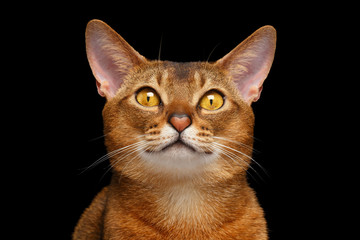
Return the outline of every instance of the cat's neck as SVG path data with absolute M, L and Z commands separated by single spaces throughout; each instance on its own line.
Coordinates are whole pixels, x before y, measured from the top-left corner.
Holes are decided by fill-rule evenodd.
M 244 176 L 235 176 L 225 181 L 209 184 L 202 182 L 188 180 L 181 180 L 177 182 L 166 183 L 146 184 L 132 181 L 123 177 L 113 176 L 112 186 L 115 191 L 119 191 L 119 201 L 127 201 L 127 204 L 119 204 L 126 207 L 125 211 L 130 211 L 134 214 L 138 214 L 138 218 L 151 223 L 160 229 L 176 229 L 183 231 L 189 229 L 213 229 L 221 226 L 223 223 L 235 221 L 235 216 L 239 216 L 239 211 L 243 211 L 242 208 L 252 196 Z

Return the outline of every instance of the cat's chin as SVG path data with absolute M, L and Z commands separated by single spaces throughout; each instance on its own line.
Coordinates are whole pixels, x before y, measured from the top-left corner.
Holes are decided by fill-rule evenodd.
M 208 164 L 216 159 L 216 153 L 202 152 L 198 151 L 194 148 L 182 142 L 178 141 L 158 151 L 150 152 L 145 152 L 141 154 L 142 159 L 144 160 L 146 164 L 149 164 L 152 170 L 158 173 L 167 173 L 174 174 L 177 176 L 182 175 L 186 175 L 198 173 L 203 171 L 206 164 Z

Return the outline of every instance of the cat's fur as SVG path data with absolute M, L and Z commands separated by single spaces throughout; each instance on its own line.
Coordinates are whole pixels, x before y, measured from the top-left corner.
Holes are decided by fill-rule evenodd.
M 107 99 L 103 112 L 105 140 L 113 175 L 110 185 L 104 188 L 96 197 L 80 218 L 73 235 L 73 240 L 90 239 L 129 239 L 180 240 L 222 239 L 263 240 L 268 239 L 266 223 L 263 212 L 252 189 L 247 185 L 246 172 L 251 162 L 253 138 L 254 117 L 250 104 L 259 98 L 263 83 L 270 69 L 274 57 L 276 37 L 275 29 L 270 26 L 262 27 L 245 40 L 226 56 L 214 63 L 202 62 L 180 63 L 165 61 L 151 61 L 146 59 L 137 52 L 119 35 L 106 24 L 98 20 L 94 20 L 88 23 L 86 34 L 86 46 L 89 61 L 96 80 L 99 94 Z M 205 93 L 213 89 L 217 90 L 225 97 L 223 107 L 213 111 L 204 109 L 199 106 L 199 101 Z M 139 104 L 136 99 L 137 91 L 144 87 L 150 87 L 156 90 L 161 100 L 161 105 L 153 107 L 146 107 Z M 169 121 L 173 114 L 181 114 L 189 118 L 184 130 L 179 133 Z M 179 139 L 188 145 L 178 144 L 164 148 Z

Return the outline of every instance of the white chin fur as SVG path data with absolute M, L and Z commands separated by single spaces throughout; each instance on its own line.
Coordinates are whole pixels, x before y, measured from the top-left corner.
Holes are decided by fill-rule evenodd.
M 158 174 L 170 174 L 179 177 L 183 177 L 201 173 L 205 169 L 205 165 L 213 162 L 216 157 L 216 153 L 208 154 L 195 151 L 183 145 L 174 145 L 162 151 L 149 153 L 150 152 L 145 152 L 141 154 L 141 157 L 151 170 L 152 171 Z

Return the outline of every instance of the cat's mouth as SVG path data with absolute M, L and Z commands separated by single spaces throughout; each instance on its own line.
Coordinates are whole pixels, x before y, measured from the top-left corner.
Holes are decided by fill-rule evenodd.
M 178 140 L 164 147 L 160 150 L 160 152 L 164 152 L 170 150 L 180 151 L 184 151 L 188 150 L 192 152 L 199 152 L 198 150 L 189 144 L 185 142 L 179 138 Z M 212 152 L 208 151 L 199 151 L 206 154 L 212 154 Z
M 178 139 L 178 140 L 166 146 L 159 151 L 165 151 L 171 149 L 176 149 L 180 150 L 185 149 L 192 150 L 190 151 L 196 152 L 196 150 L 191 146 L 187 144 L 180 139 Z

